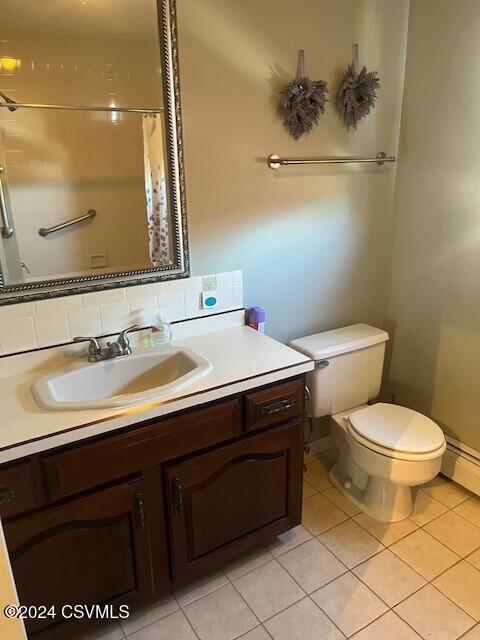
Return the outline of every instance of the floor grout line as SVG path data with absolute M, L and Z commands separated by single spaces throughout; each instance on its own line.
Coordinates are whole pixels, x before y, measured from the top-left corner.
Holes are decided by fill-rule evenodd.
M 416 634 L 421 638 L 423 638 L 423 640 L 429 640 L 429 639 L 421 635 L 419 631 L 418 631 L 406 620 L 398 613 L 392 607 L 391 612 L 395 615 L 411 629 Z
M 250 569 L 244 573 L 231 580 L 224 569 L 222 567 L 222 570 L 226 578 L 231 582 L 242 577 L 251 573 L 257 569 L 263 566 L 275 558 L 271 553 L 266 545 L 262 545 L 248 553 L 254 553 L 259 551 L 263 549 L 270 554 L 271 557 L 261 564 Z
M 179 605 L 177 609 L 166 614 L 161 616 L 155 620 L 152 621 L 137 629 L 129 634 L 126 633 L 121 624 L 120 625 L 124 637 L 128 639 L 136 633 L 143 630 L 164 619 L 175 613 L 177 613 L 180 608 Z M 169 596 L 167 595 L 155 602 L 159 602 Z M 171 598 L 176 599 L 173 593 Z M 143 610 L 139 609 L 138 613 Z M 147 606 L 145 609 L 149 607 Z M 133 614 L 136 615 L 136 613 Z M 177 604 L 178 605 L 178 601 Z
M 444 593 L 435 585 L 431 582 L 429 584 L 431 587 L 437 591 L 451 602 L 459 609 L 464 613 L 470 618 L 474 620 L 474 624 L 477 624 L 479 621 L 470 614 L 457 603 L 452 600 L 448 595 Z
M 461 518 L 466 522 L 472 525 L 480 530 L 480 526 L 470 520 L 459 513 L 455 511 L 456 508 L 467 501 L 471 499 L 472 498 L 468 498 L 468 499 L 464 501 L 455 507 L 454 507 L 449 510 L 451 511 Z M 443 515 L 448 512 L 445 512 Z
M 181 612 L 185 618 L 194 635 L 197 640 L 201 640 L 199 635 L 198 635 L 182 605 L 174 592 L 172 596 L 176 602 L 179 608 L 180 609 L 176 610 Z M 191 604 L 200 598 L 196 599 L 187 604 Z M 204 594 L 207 595 L 209 594 Z
M 427 492 L 425 492 L 429 498 L 438 502 L 447 510 L 422 525 L 418 525 L 415 521 L 408 519 L 416 526 L 415 530 L 408 533 L 389 545 L 384 545 L 384 549 L 381 550 L 362 562 L 347 570 L 351 573 L 387 606 L 387 611 L 381 615 L 385 615 L 390 610 L 402 620 L 419 635 L 421 635 L 414 628 L 395 611 L 395 608 L 419 591 L 429 585 L 445 597 L 457 607 L 461 611 L 465 613 L 470 619 L 474 620 L 474 624 L 462 635 L 462 637 L 472 629 L 479 621 L 471 615 L 457 603 L 455 602 L 440 590 L 433 582 L 435 580 L 455 566 L 466 560 L 466 558 L 480 548 L 478 547 L 465 556 L 461 556 L 442 541 L 438 539 L 425 529 L 426 526 L 448 513 L 452 511 L 457 515 L 467 522 L 477 527 L 477 525 L 454 511 L 459 505 L 464 503 L 472 498 L 472 496 L 468 496 L 463 500 L 453 507 L 449 507 Z M 361 564 L 373 558 L 384 550 L 389 549 L 393 545 L 419 530 L 422 529 L 426 534 L 430 535 L 447 549 L 459 557 L 459 559 L 446 569 L 430 580 L 423 576 L 400 557 L 392 550 L 391 551 L 397 558 L 400 561 L 422 578 L 426 583 L 401 600 L 392 607 L 381 598 L 371 587 L 355 574 L 353 570 Z M 361 523 L 356 523 L 364 529 L 369 534 L 376 539 L 382 544 L 384 544 L 382 540 L 373 535 L 366 527 L 363 527 Z M 326 547 L 342 564 L 344 564 L 338 556 L 330 549 Z M 334 528 L 339 526 L 344 523 L 340 523 L 326 530 L 330 531 Z M 330 500 L 338 508 L 345 513 L 346 513 L 339 505 Z M 324 533 L 325 531 L 314 535 L 316 539 Z M 327 488 L 321 491 L 317 490 L 317 492 L 322 494 L 329 489 Z M 349 516 L 349 519 L 354 521 L 355 516 Z M 368 624 L 371 624 L 379 618 L 377 617 Z M 358 629 L 353 636 L 362 630 Z M 323 496 L 328 500 L 329 500 L 328 496 Z M 311 530 L 306 527 L 311 534 Z M 321 586 L 317 591 L 323 588 Z M 314 591 L 309 595 L 313 595 Z M 320 539 L 319 542 L 323 542 Z M 330 583 L 326 583 L 324 586 Z M 338 577 L 334 579 L 335 581 Z
M 119 625 L 123 638 L 127 640 L 137 633 L 179 612 L 183 615 L 197 640 L 201 640 L 185 610 L 190 605 L 208 596 L 222 588 L 231 585 L 246 607 L 250 611 L 257 623 L 253 628 L 234 637 L 239 640 L 261 626 L 269 638 L 274 638 L 265 625 L 271 620 L 306 599 L 313 603 L 342 635 L 346 635 L 328 614 L 311 596 L 349 573 L 355 578 L 385 606 L 386 610 L 346 637 L 353 638 L 390 611 L 418 635 L 423 637 L 414 627 L 397 612 L 396 608 L 429 585 L 442 595 L 474 622 L 457 640 L 461 640 L 474 628 L 480 624 L 478 620 L 434 584 L 436 580 L 459 564 L 465 562 L 480 575 L 480 570 L 466 559 L 478 550 L 480 545 L 465 555 L 460 555 L 453 549 L 424 528 L 452 511 L 466 522 L 479 529 L 478 525 L 455 511 L 456 508 L 473 497 L 469 496 L 450 508 L 425 490 L 427 497 L 445 507 L 445 511 L 421 525 L 409 519 L 416 528 L 388 545 L 359 522 L 354 519 L 358 514 L 350 515 L 324 493 L 333 487 L 333 484 L 320 490 L 305 480 L 313 488 L 314 493 L 303 501 L 308 500 L 319 494 L 343 513 L 347 517 L 343 521 L 327 528 L 318 533 L 314 533 L 302 522 L 301 524 L 311 537 L 273 556 L 266 544 L 251 552 L 263 550 L 270 555 L 265 561 L 235 578 L 229 578 L 223 565 L 219 570 L 226 582 L 182 605 L 176 595 L 172 593 L 177 609 L 138 629 L 128 636 L 123 627 Z M 303 595 L 293 602 L 262 621 L 237 588 L 235 582 L 270 564 L 273 560 L 284 571 L 298 587 Z M 372 560 L 386 550 L 390 551 L 396 559 L 422 579 L 425 583 L 391 606 L 366 582 L 355 573 L 355 569 Z M 344 572 L 307 594 L 305 589 L 279 559 L 291 551 L 297 550 L 312 540 L 316 540 L 343 566 Z M 440 544 L 458 557 L 456 561 L 431 579 L 427 578 L 390 548 L 421 529 Z M 323 535 L 350 520 L 359 526 L 370 536 L 381 544 L 382 548 L 350 567 L 319 538 Z M 308 464 L 315 462 L 314 458 Z
M 332 623 L 335 627 L 341 631 L 339 628 L 326 612 L 311 598 L 311 595 L 320 589 L 321 587 L 319 589 L 315 589 L 312 593 L 308 593 L 288 570 L 288 569 L 279 562 L 277 558 L 274 559 L 278 561 L 277 562 L 286 572 L 303 592 L 306 596 L 298 600 L 282 610 L 276 613 L 263 622 L 270 620 L 284 611 L 286 611 L 289 607 L 293 606 L 306 598 L 310 599 L 324 614 Z M 324 585 L 325 586 L 336 580 L 341 576 L 337 576 Z M 340 561 L 343 566 L 345 567 L 346 571 L 340 575 L 344 575 L 348 572 L 348 568 Z M 294 549 L 299 547 L 297 545 Z M 310 540 L 303 543 L 309 542 Z
M 280 567 L 282 569 L 288 574 L 297 585 L 303 593 L 302 597 L 296 600 L 287 606 L 278 611 L 274 615 L 270 616 L 263 621 L 261 621 L 261 625 L 270 620 L 277 615 L 285 611 L 292 606 L 309 596 L 309 595 L 304 589 L 286 569 L 276 558 L 272 558 Z M 264 566 L 266 565 L 261 565 Z M 236 578 L 239 579 L 241 578 Z
M 258 621 L 259 625 L 262 625 L 262 623 L 252 608 L 243 596 L 236 587 L 234 583 L 234 580 L 231 580 L 229 576 L 225 574 L 226 577 L 230 584 L 241 599 L 254 616 L 257 621 Z M 264 566 L 263 564 L 256 568 L 258 568 Z M 238 579 L 243 576 L 243 575 L 236 578 Z M 252 572 L 248 572 L 248 573 L 244 575 L 247 575 Z
M 478 622 L 475 622 L 477 623 L 465 631 L 462 635 L 457 638 L 457 640 L 462 640 L 468 634 L 477 626 L 478 626 Z

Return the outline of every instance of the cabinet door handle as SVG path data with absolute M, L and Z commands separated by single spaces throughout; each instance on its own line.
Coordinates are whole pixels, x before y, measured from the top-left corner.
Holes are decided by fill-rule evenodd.
M 135 494 L 134 501 L 134 509 L 136 525 L 138 530 L 145 531 L 145 514 L 144 510 L 143 497 L 142 493 L 139 492 Z
M 180 478 L 176 477 L 173 483 L 173 499 L 174 511 L 176 515 L 181 516 L 183 515 L 183 501 L 182 488 Z
M 262 416 L 271 415 L 290 409 L 294 407 L 294 403 L 293 399 L 286 399 L 277 401 L 267 405 L 260 406 L 260 413 Z
M 0 488 L 0 504 L 8 503 L 13 501 L 15 499 L 16 495 L 14 490 L 3 487 L 4 488 Z

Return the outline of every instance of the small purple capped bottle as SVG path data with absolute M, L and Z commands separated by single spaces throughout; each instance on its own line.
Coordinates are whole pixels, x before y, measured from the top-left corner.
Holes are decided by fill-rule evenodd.
M 261 307 L 257 306 L 252 306 L 248 311 L 248 319 L 247 324 L 254 329 L 262 333 L 266 332 L 265 331 L 265 320 L 266 316 L 265 312 Z

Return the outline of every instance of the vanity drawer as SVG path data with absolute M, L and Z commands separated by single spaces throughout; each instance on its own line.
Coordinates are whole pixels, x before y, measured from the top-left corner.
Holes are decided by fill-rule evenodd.
M 43 491 L 39 484 L 39 474 L 33 472 L 31 461 L 26 461 L 0 469 L 0 517 L 4 519 L 32 509 L 41 505 L 45 502 L 44 498 Z
M 228 401 L 205 408 L 188 412 L 179 416 L 135 428 L 126 432 L 89 443 L 81 443 L 74 448 L 58 452 L 44 458 L 42 463 L 49 497 L 54 500 L 112 481 L 201 449 L 211 446 L 243 434 L 241 406 L 239 399 L 233 399 Z
M 303 414 L 304 392 L 303 379 L 297 379 L 246 395 L 246 415 L 247 429 L 251 431 L 299 417 Z

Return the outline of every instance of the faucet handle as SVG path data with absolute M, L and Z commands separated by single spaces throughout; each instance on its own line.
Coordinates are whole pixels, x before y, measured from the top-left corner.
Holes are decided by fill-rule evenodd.
M 77 343 L 80 342 L 89 342 L 89 347 L 88 351 L 90 356 L 97 356 L 101 353 L 101 349 L 100 345 L 98 341 L 95 337 L 86 337 L 80 336 L 73 338 L 73 342 Z
M 120 332 L 116 342 L 124 349 L 127 350 L 130 348 L 130 345 L 128 337 L 128 333 L 135 330 L 140 329 L 140 325 L 134 325 L 125 329 Z

